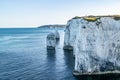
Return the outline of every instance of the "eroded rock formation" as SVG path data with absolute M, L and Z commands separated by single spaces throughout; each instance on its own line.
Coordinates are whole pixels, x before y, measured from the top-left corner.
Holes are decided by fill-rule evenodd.
M 59 40 L 60 38 L 59 32 L 56 30 L 55 29 L 55 34 L 54 32 L 56 40 Z
M 67 46 L 71 46 L 73 47 L 73 51 L 75 55 L 75 64 L 74 71 L 75 69 L 74 75 L 89 74 L 100 74 L 116 72 L 120 73 L 119 70 L 120 72 L 120 16 L 88 16 L 86 17 L 76 17 L 70 20 L 67 25 L 66 27 L 65 36 L 64 47 Z
M 49 33 L 47 36 L 47 49 L 55 49 L 56 43 L 56 38 L 54 33 Z
M 55 49 L 56 46 L 58 41 L 59 41 L 60 37 L 59 32 L 57 30 L 53 33 L 49 33 L 47 36 L 47 49 Z

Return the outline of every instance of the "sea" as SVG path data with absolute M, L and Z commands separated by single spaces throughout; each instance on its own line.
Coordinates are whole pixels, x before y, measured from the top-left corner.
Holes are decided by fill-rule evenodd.
M 46 47 L 46 38 L 49 33 L 55 31 L 54 29 L 50 29 L 32 28 L 0 28 L 0 80 L 100 80 L 100 77 L 96 78 L 97 77 L 90 78 L 92 77 L 84 77 L 80 78 L 73 76 L 74 64 L 75 63 L 74 60 L 73 52 L 71 51 L 65 51 L 63 50 L 64 40 L 64 29 L 61 29 L 57 31 L 60 33 L 60 40 L 57 45 L 55 50 L 47 50 Z M 115 80 L 113 77 L 108 80 Z M 107 80 L 106 76 L 104 79 Z M 119 79 L 117 79 L 118 80 L 120 80 L 120 77 Z
M 58 44 L 57 45 L 56 50 L 47 50 L 46 47 L 46 38 L 49 33 L 55 31 L 54 29 L 50 29 L 32 28 L 0 28 L 0 80 L 75 80 L 75 78 L 72 74 L 74 66 L 74 60 L 73 55 L 71 51 L 65 51 L 63 50 L 64 36 L 64 30 L 62 29 L 57 31 L 60 33 L 60 40 Z

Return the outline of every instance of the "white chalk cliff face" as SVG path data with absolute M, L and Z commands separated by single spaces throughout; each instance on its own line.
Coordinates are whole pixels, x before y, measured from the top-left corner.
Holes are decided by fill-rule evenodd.
M 69 21 L 68 22 L 66 26 L 65 34 L 64 43 L 64 48 L 70 50 L 68 49 L 72 49 L 74 48 L 70 48 L 74 46 L 76 40 L 76 36 L 78 33 L 79 28 L 78 30 L 79 26 L 79 20 L 71 20 Z
M 65 33 L 65 37 L 64 46 L 68 46 L 68 45 L 72 46 L 74 51 L 73 51 L 75 55 L 75 66 L 74 70 L 79 73 L 93 73 L 97 72 L 97 73 L 101 72 L 114 71 L 119 71 L 120 69 L 120 17 L 112 16 L 95 16 L 97 17 L 90 16 L 92 17 L 83 17 L 71 19 L 68 23 L 66 29 Z

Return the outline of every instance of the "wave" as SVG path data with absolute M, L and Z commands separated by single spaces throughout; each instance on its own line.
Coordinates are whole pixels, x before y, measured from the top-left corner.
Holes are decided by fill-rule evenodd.
M 0 38 L 0 41 L 4 41 L 13 40 L 25 39 L 29 37 L 30 36 L 4 36 Z

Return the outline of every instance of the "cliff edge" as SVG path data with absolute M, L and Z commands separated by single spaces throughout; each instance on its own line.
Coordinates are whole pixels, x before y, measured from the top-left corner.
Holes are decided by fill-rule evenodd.
M 120 16 L 118 15 L 114 15 L 110 16 L 91 16 L 77 17 L 77 16 L 72 19 L 68 21 L 65 32 L 64 47 L 69 49 L 69 45 L 71 47 L 73 47 L 73 51 L 75 56 L 75 60 L 74 75 L 99 74 L 112 73 L 112 72 L 115 73 L 115 72 L 120 73 Z

